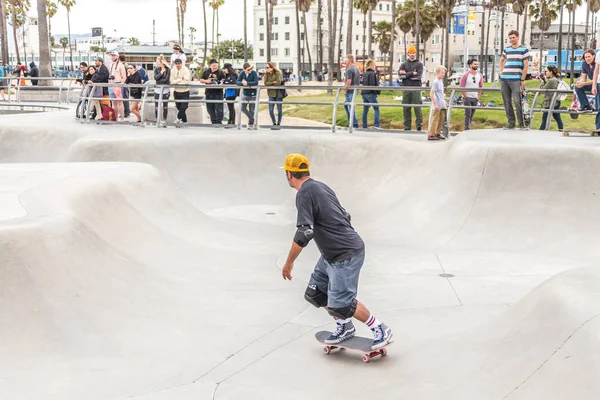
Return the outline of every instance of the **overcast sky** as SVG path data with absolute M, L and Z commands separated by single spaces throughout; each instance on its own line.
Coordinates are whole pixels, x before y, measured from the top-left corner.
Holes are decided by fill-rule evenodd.
M 178 35 L 175 4 L 175 0 L 78 0 L 71 12 L 71 34 L 86 34 L 91 33 L 91 28 L 96 26 L 103 27 L 106 35 L 111 36 L 137 37 L 142 42 L 152 42 L 152 20 L 156 20 L 157 43 L 161 44 L 168 40 L 176 40 Z M 243 0 L 226 0 L 224 5 L 219 9 L 221 39 L 243 39 Z M 189 42 L 189 26 L 196 27 L 195 41 L 203 41 L 203 19 L 202 6 L 200 0 L 188 0 L 188 7 L 185 19 L 186 33 L 186 43 Z M 66 11 L 60 6 L 59 11 L 52 20 L 52 34 L 64 34 L 68 32 Z M 252 19 L 253 0 L 248 0 L 248 40 L 252 42 L 253 26 Z M 212 11 L 207 5 L 208 36 L 211 41 Z M 34 0 L 31 14 L 37 14 Z
M 135 36 L 142 42 L 152 42 L 152 19 L 156 20 L 157 43 L 161 44 L 168 40 L 177 40 L 177 30 L 175 1 L 171 0 L 78 0 L 71 14 L 71 34 L 84 34 L 91 33 L 91 27 L 102 26 L 106 35 L 110 36 L 114 35 L 128 37 Z M 243 39 L 243 0 L 225 0 L 225 5 L 220 8 L 220 25 L 221 39 Z M 203 18 L 201 0 L 188 0 L 188 9 L 186 15 L 186 43 L 189 42 L 189 27 L 194 26 L 197 30 L 195 37 L 195 41 L 203 40 Z M 66 11 L 60 6 L 59 11 L 52 21 L 52 33 L 57 34 L 66 34 L 68 30 Z M 253 34 L 253 0 L 248 0 L 248 40 L 252 42 Z M 207 7 L 208 36 L 211 41 L 212 8 Z M 581 7 L 576 14 L 578 23 L 585 23 L 585 7 Z M 32 14 L 36 15 L 35 1 L 33 1 Z M 567 13 L 565 13 L 565 23 L 567 23 Z

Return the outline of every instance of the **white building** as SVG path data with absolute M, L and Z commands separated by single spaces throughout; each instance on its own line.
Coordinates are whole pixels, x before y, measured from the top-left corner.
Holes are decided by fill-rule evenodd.
M 279 0 L 273 11 L 273 22 L 271 46 L 271 60 L 277 63 L 280 69 L 285 70 L 289 69 L 296 74 L 298 58 L 295 3 L 291 0 Z M 318 7 L 315 1 L 306 16 L 306 23 L 313 66 L 308 66 L 308 54 L 305 47 L 303 19 L 301 15 L 301 61 L 303 71 L 320 69 L 317 64 Z M 264 0 L 254 0 L 254 57 L 258 71 L 266 67 L 266 16 Z M 423 62 L 427 72 L 424 80 L 433 80 L 435 67 L 440 64 L 442 57 L 442 43 L 445 29 L 437 28 L 426 43 L 421 42 L 419 59 Z M 488 20 L 488 8 L 484 15 L 471 13 L 467 38 L 468 58 L 480 58 L 482 19 Z M 367 49 L 367 39 L 364 34 L 366 25 L 365 16 L 355 8 L 352 18 L 352 52 L 358 60 L 362 59 L 363 48 Z M 501 24 L 496 38 L 494 21 L 490 29 L 490 36 L 487 53 L 492 61 L 495 42 L 500 55 L 502 45 L 508 45 L 508 31 L 517 28 L 517 15 L 506 11 L 504 21 L 504 40 L 500 39 Z M 450 33 L 449 38 L 449 55 L 453 69 L 461 73 L 464 55 L 464 35 Z M 404 34 L 398 29 L 398 38 L 394 44 L 394 59 L 393 70 L 397 71 L 400 65 L 405 59 L 405 48 L 415 43 L 415 39 L 409 32 L 404 43 Z M 382 21 L 392 22 L 392 0 L 381 0 L 372 14 L 372 24 Z M 320 24 L 323 38 L 323 70 L 326 70 L 329 50 L 327 14 L 327 2 L 323 1 L 323 6 Z M 339 65 L 344 62 L 348 18 L 347 1 L 341 16 L 342 24 L 341 44 L 339 57 L 334 60 Z M 388 54 L 381 54 L 378 44 L 373 40 L 370 57 L 381 66 L 388 64 Z M 338 14 L 336 31 L 340 31 L 340 20 L 341 2 L 338 2 Z M 524 43 L 529 43 L 530 30 L 528 29 Z M 491 63 L 488 69 L 491 76 Z

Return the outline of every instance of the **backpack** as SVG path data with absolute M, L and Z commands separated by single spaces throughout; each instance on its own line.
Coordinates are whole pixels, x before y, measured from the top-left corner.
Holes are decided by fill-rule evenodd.
M 115 112 L 113 108 L 109 106 L 106 106 L 103 108 L 102 117 L 101 119 L 107 121 L 117 121 L 116 113 Z
M 569 85 L 561 79 L 559 79 L 559 81 L 557 89 L 560 90 L 571 91 L 571 89 Z M 557 94 L 557 101 L 563 101 L 567 98 L 568 94 L 567 93 Z

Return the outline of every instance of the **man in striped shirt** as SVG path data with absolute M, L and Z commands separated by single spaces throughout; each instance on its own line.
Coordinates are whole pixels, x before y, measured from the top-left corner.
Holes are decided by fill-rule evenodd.
M 514 100 L 517 117 L 519 125 L 519 129 L 527 129 L 524 124 L 524 119 L 522 107 L 522 92 L 525 88 L 525 81 L 528 69 L 529 57 L 529 53 L 527 48 L 519 43 L 519 33 L 515 30 L 511 30 L 508 35 L 511 46 L 504 48 L 500 62 L 499 69 L 500 73 L 501 93 L 508 121 L 508 125 L 504 129 L 515 129 L 515 119 L 514 110 L 510 100 Z

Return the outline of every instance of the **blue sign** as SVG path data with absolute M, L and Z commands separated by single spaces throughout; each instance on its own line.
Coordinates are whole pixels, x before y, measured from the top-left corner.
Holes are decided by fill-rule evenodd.
M 463 13 L 459 15 L 455 15 L 451 22 L 450 26 L 448 28 L 448 32 L 452 34 L 460 35 L 464 35 L 465 34 L 466 24 L 466 17 Z

